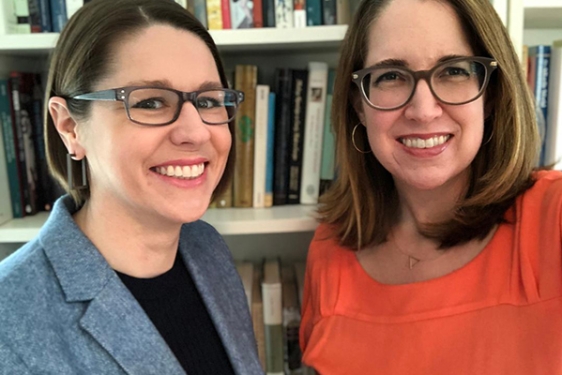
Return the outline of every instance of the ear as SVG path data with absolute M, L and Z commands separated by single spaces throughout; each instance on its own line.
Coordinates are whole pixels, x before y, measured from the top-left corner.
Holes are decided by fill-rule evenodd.
M 73 160 L 82 160 L 85 156 L 85 149 L 81 144 L 78 135 L 76 122 L 72 117 L 68 109 L 66 100 L 60 97 L 53 96 L 49 99 L 48 106 L 49 112 L 55 127 L 67 149 L 69 154 L 74 154 Z

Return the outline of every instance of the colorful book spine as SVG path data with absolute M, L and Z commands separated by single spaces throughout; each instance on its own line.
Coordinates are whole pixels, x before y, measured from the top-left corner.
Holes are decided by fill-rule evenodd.
M 262 0 L 263 27 L 276 27 L 276 15 L 275 0 Z
M 273 206 L 273 190 L 275 149 L 275 119 L 276 95 L 273 91 L 269 93 L 268 110 L 268 124 L 267 147 L 267 151 L 266 156 L 267 160 L 266 167 L 266 179 L 264 205 L 265 207 L 269 207 Z
M 64 27 L 67 21 L 66 4 L 66 0 L 50 0 L 50 5 L 51 17 L 53 32 L 60 33 Z
M 207 23 L 209 30 L 218 30 L 223 29 L 223 24 L 222 9 L 221 0 L 206 0 L 207 18 Z
M 204 0 L 194 0 L 194 14 L 196 17 L 202 24 L 206 29 L 208 24 L 207 19 L 206 1 Z
M 253 13 L 254 2 L 251 0 L 230 0 L 230 12 L 232 24 L 232 29 L 254 28 L 254 11 Z
M 551 51 L 548 106 L 548 117 L 545 157 L 545 164 L 550 165 L 554 164 L 554 169 L 562 170 L 562 39 L 554 42 Z
M 232 14 L 233 11 L 236 12 L 236 3 L 232 0 L 221 0 L 222 25 L 223 30 L 224 29 L 232 29 L 233 27 L 233 22 L 234 17 Z
M 266 182 L 268 130 L 268 101 L 270 88 L 266 85 L 257 85 L 256 90 L 255 121 L 254 159 L 253 198 L 253 208 L 261 208 L 265 207 L 265 188 Z
M 293 5 L 294 28 L 302 28 L 307 26 L 307 12 L 306 7 L 309 0 L 294 0 Z
M 333 25 L 337 24 L 337 0 L 323 0 L 322 6 L 323 16 L 323 25 Z
M 293 70 L 292 74 L 291 119 L 291 128 L 292 130 L 290 139 L 289 160 L 289 182 L 287 200 L 287 204 L 300 204 L 301 174 L 303 159 L 303 150 L 305 123 L 306 105 L 308 77 L 308 70 Z
M 8 116 L 8 120 L 5 124 L 5 117 L 3 116 L 5 104 L 9 106 L 9 102 L 7 96 L 7 86 L 4 80 L 0 84 L 0 90 L 3 94 L 0 94 L 0 139 L 3 139 L 0 142 L 0 197 L 10 197 L 10 199 L 4 199 L 0 200 L 0 225 L 12 219 L 14 215 L 10 190 L 10 172 L 8 171 L 15 158 L 13 147 L 13 135 L 11 131 L 11 122 Z M 9 115 L 9 107 L 7 112 Z
M 323 62 L 309 62 L 309 73 L 306 114 L 304 140 L 301 188 L 301 204 L 317 204 L 318 202 L 320 183 L 320 173 L 322 150 L 324 119 L 325 112 L 328 71 L 328 65 Z
M 322 0 L 306 0 L 306 21 L 307 26 L 315 26 L 322 25 Z
M 252 10 L 253 12 L 254 28 L 260 28 L 264 27 L 264 21 L 263 4 L 264 0 L 254 0 L 253 3 L 253 8 Z
M 17 140 L 17 136 L 14 132 L 14 128 L 12 123 L 11 106 L 11 94 L 8 80 L 0 80 L 0 117 L 3 133 L 3 138 L 6 166 L 8 178 L 12 208 L 12 214 L 14 218 L 20 218 L 25 216 L 25 211 L 23 210 L 24 204 L 21 186 L 21 174 L 19 170 Z
M 293 0 L 275 0 L 275 16 L 276 18 L 275 23 L 275 27 L 280 28 L 293 28 L 294 26 L 293 4 Z
M 326 99 L 326 106 L 324 118 L 324 130 L 322 146 L 322 157 L 320 175 L 320 196 L 330 187 L 335 175 L 335 140 L 331 125 L 331 112 L 335 74 L 335 70 L 329 70 L 328 75 L 328 85 Z
M 20 185 L 21 183 L 17 155 L 17 148 L 14 131 L 12 124 L 12 116 L 10 112 L 10 92 L 8 88 L 8 81 L 4 79 L 0 81 L 0 120 L 2 127 L 2 137 L 4 153 L 6 173 L 10 196 L 10 206 L 11 216 L 18 218 L 24 217 L 23 202 Z M 7 213 L 5 217 L 9 216 Z
M 236 133 L 235 137 L 236 157 L 233 191 L 234 207 L 252 207 L 253 201 L 253 183 L 254 151 L 255 113 L 257 77 L 257 67 L 254 65 L 237 65 L 235 73 L 235 85 L 236 89 L 245 92 L 245 99 L 238 111 L 236 117 Z
M 530 59 L 535 59 L 536 63 L 535 79 L 534 92 L 536 109 L 540 110 L 537 112 L 539 127 L 539 131 L 542 141 L 541 148 L 540 165 L 544 165 L 545 161 L 545 144 L 547 131 L 546 126 L 548 122 L 548 91 L 551 47 L 546 45 L 540 45 L 529 48 L 529 55 Z
M 275 159 L 274 176 L 273 199 L 273 205 L 283 205 L 287 203 L 288 182 L 289 166 L 288 168 L 289 156 L 289 144 L 291 129 L 291 111 L 290 104 L 291 96 L 292 74 L 291 68 L 276 69 L 276 105 L 275 144 Z

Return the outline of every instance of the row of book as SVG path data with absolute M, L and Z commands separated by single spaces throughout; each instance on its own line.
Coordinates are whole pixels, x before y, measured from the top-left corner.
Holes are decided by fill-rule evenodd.
M 330 114 L 334 77 L 334 71 L 329 69 L 325 62 L 310 62 L 307 69 L 293 69 L 287 68 L 275 69 L 275 86 L 272 90 L 268 85 L 257 84 L 258 68 L 253 65 L 237 65 L 235 70 L 234 87 L 244 92 L 246 96 L 237 114 L 234 146 L 236 150 L 236 164 L 232 187 L 215 202 L 218 207 L 251 207 L 258 208 L 289 204 L 316 204 L 320 195 L 329 187 L 335 176 L 335 142 L 330 123 Z
M 194 14 L 206 28 L 213 30 L 270 27 L 286 28 L 324 25 L 348 24 L 350 19 L 350 0 L 174 0 Z M 78 9 L 91 0 L 2 0 L 0 7 L 0 34 L 21 34 L 51 32 L 60 32 L 68 20 Z
M 267 259 L 260 263 L 244 262 L 237 262 L 237 266 L 245 291 L 251 315 L 260 361 L 266 374 L 304 375 L 313 374 L 313 371 L 302 364 L 299 342 L 299 332 L 301 317 L 302 295 L 304 284 L 305 262 L 298 262 L 291 265 L 281 265 L 278 258 L 273 259 Z
M 54 181 L 48 172 L 45 149 L 43 130 L 43 88 L 38 74 L 13 71 L 7 79 L 0 79 L 0 136 L 2 140 L 0 144 L 0 197 L 11 197 L 0 202 L 0 223 L 16 218 L 32 215 L 39 211 L 49 211 L 54 201 L 62 194 L 62 190 Z
M 542 143 L 540 162 L 540 166 L 549 166 L 553 165 L 555 169 L 562 170 L 562 40 L 557 40 L 551 45 L 523 46 L 523 66 L 529 88 L 535 99 L 536 112 Z

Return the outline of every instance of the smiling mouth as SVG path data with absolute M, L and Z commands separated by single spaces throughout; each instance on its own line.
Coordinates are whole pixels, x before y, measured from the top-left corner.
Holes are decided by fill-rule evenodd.
M 179 166 L 173 165 L 161 166 L 150 168 L 152 171 L 161 175 L 181 179 L 195 179 L 201 176 L 204 172 L 206 168 L 208 163 L 201 163 L 196 165 L 186 166 Z
M 413 137 L 399 138 L 399 141 L 405 146 L 409 148 L 423 149 L 427 148 L 431 148 L 442 145 L 448 141 L 453 135 L 442 135 L 440 136 L 436 136 L 426 139 L 422 139 L 417 137 Z

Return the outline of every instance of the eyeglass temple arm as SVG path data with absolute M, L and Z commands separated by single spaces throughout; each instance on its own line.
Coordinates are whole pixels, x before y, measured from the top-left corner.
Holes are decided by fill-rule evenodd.
M 72 99 L 83 100 L 89 100 L 94 101 L 92 100 L 101 101 L 114 101 L 119 100 L 117 96 L 117 90 L 113 89 L 109 89 L 111 90 L 106 90 L 89 93 L 82 94 L 72 97 Z

